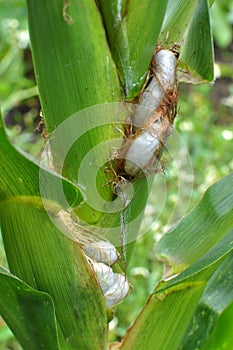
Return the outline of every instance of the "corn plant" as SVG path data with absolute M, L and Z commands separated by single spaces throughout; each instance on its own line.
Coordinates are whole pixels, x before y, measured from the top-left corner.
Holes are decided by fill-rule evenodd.
M 157 256 L 164 264 L 164 274 L 132 326 L 118 342 L 108 343 L 108 320 L 110 308 L 124 298 L 121 289 L 128 284 L 126 276 L 110 294 L 104 291 L 103 286 L 111 290 L 110 275 L 122 277 L 133 250 L 133 245 L 137 237 L 154 174 L 152 170 L 139 174 L 129 173 L 118 152 L 130 127 L 129 117 L 134 113 L 140 99 L 151 80 L 148 74 L 154 52 L 163 49 L 172 51 L 177 58 L 177 80 L 192 83 L 205 83 L 213 81 L 213 51 L 208 8 L 214 1 L 196 0 L 95 1 L 91 0 L 27 0 L 28 21 L 34 66 L 46 130 L 44 134 L 48 140 L 40 163 L 13 147 L 6 136 L 3 123 L 0 127 L 1 137 L 1 227 L 9 271 L 1 268 L 1 297 L 0 310 L 2 316 L 24 349 L 162 349 L 232 349 L 232 332 L 229 321 L 233 311 L 232 270 L 233 219 L 233 178 L 232 173 L 209 188 L 197 207 L 187 215 L 161 239 L 157 247 Z M 107 277 L 95 262 L 103 259 L 87 257 L 93 249 L 97 255 L 104 251 L 103 241 L 119 261 L 111 268 L 106 263 Z M 102 251 L 95 248 L 95 241 L 102 242 Z M 112 249 L 115 244 L 120 253 Z M 136 131 L 132 142 L 138 137 Z

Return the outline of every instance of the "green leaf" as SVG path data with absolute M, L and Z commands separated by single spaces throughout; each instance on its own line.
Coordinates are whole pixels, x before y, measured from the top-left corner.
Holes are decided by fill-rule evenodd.
M 219 315 L 232 303 L 233 299 L 233 287 L 232 289 L 233 281 L 233 256 L 231 253 L 223 262 L 213 275 L 208 284 L 204 294 L 201 299 L 201 303 L 205 304 L 209 307 L 216 311 Z
M 180 80 L 188 82 L 196 83 L 207 82 L 213 81 L 214 77 L 214 62 L 213 45 L 212 34 L 210 24 L 208 1 L 206 0 L 198 0 L 197 6 L 194 13 L 190 24 L 186 36 L 183 48 L 180 56 L 179 65 L 181 69 Z
M 44 210 L 42 204 L 39 208 L 38 201 L 34 204 L 34 197 L 22 201 L 22 197 L 17 197 L 1 202 L 0 207 L 3 240 L 10 271 L 34 288 L 49 293 L 53 300 L 55 307 L 58 323 L 66 340 L 68 345 L 71 349 L 79 348 L 85 344 L 86 349 L 103 349 L 106 341 L 106 328 L 107 322 L 106 318 L 105 303 L 103 296 L 91 270 L 79 246 L 60 232 L 48 218 L 47 214 Z
M 190 283 L 179 285 L 176 289 L 171 290 L 166 293 L 156 294 L 151 296 L 146 306 L 136 320 L 134 324 L 127 333 L 120 348 L 123 350 L 129 350 L 133 349 L 137 350 L 146 349 L 151 350 L 156 349 L 160 350 L 165 349 L 176 349 L 194 311 L 199 298 L 204 288 L 204 284 Z M 190 306 L 190 300 L 192 300 L 192 304 Z
M 232 217 L 233 209 L 233 173 L 232 173 L 215 184 L 208 189 L 205 194 L 199 205 L 183 219 L 180 223 L 161 239 L 157 247 L 157 253 L 159 258 L 167 261 L 171 267 L 169 274 L 178 273 L 198 259 L 202 256 L 218 242 L 226 236 L 227 234 L 232 235 L 233 223 Z
M 197 313 L 194 318 L 195 325 L 202 326 L 195 320 L 201 316 L 200 311 L 203 303 L 210 305 L 209 316 L 213 318 L 213 313 L 220 312 L 232 302 L 232 257 L 233 241 L 232 212 L 232 191 L 229 191 L 229 185 L 232 181 L 233 173 L 210 188 L 197 208 L 181 221 L 179 225 L 162 239 L 162 244 L 159 244 L 160 251 L 172 252 L 176 251 L 179 255 L 174 258 L 174 253 L 172 256 L 174 267 L 176 262 L 181 270 L 185 265 L 180 262 L 186 260 L 186 266 L 191 265 L 176 277 L 165 282 L 160 283 L 133 325 L 124 337 L 121 349 L 157 349 L 176 349 L 180 347 L 184 349 L 182 342 L 183 337 L 188 337 L 190 329 L 188 327 L 195 312 Z M 205 240 L 199 233 L 204 226 L 208 234 Z M 214 324 L 210 326 L 202 337 L 207 338 Z M 198 306 L 199 300 L 208 282 L 207 288 Z M 198 252 L 194 251 L 195 255 L 191 252 L 198 243 Z M 211 227 L 212 219 L 216 228 L 215 232 Z M 185 239 L 189 240 L 189 248 L 183 243 L 187 243 Z M 231 272 L 226 276 L 226 271 L 230 268 Z M 184 226 L 188 231 L 184 235 Z M 220 304 L 218 298 L 223 298 Z M 191 341 L 187 341 L 188 347 Z M 196 234 L 192 233 L 191 227 Z
M 1 292 L 0 307 L 0 313 L 22 346 L 24 350 L 52 349 L 56 350 L 60 349 L 58 342 L 58 338 L 56 326 L 54 306 L 51 297 L 47 294 L 36 290 L 14 276 L 8 273 L 4 269 L 0 268 L 0 288 Z
M 122 349 L 140 349 L 145 348 L 149 350 L 158 349 L 176 349 L 181 346 L 182 340 L 186 333 L 189 324 L 198 306 L 199 299 L 205 288 L 206 284 L 215 271 L 232 249 L 233 241 L 231 236 L 226 237 L 216 245 L 213 249 L 175 278 L 170 281 L 163 283 L 157 288 L 136 320 L 134 324 L 129 330 L 123 340 Z M 228 243 L 231 239 L 231 245 Z
M 160 42 L 162 46 L 169 47 L 173 46 L 175 42 L 179 45 L 182 45 L 182 41 L 184 37 L 186 31 L 194 12 L 195 8 L 197 4 L 198 0 L 168 0 L 167 10 L 166 13 L 159 38 L 159 42 Z
M 62 337 L 66 340 L 68 348 L 72 349 L 81 347 L 85 344 L 86 349 L 101 349 L 105 347 L 107 326 L 105 302 L 99 286 L 78 244 L 68 238 L 56 228 L 44 209 L 39 190 L 39 167 L 25 158 L 13 148 L 7 139 L 4 130 L 0 128 L 1 136 L 0 140 L 1 146 L 1 164 L 4 170 L 0 185 L 1 200 L 0 207 L 1 227 L 6 255 L 11 272 L 36 289 L 49 293 L 53 300 L 57 317 L 58 326 L 61 331 Z M 67 194 L 71 194 L 70 199 L 77 190 L 74 185 L 51 172 L 45 170 L 48 188 L 50 180 L 54 190 L 54 182 L 64 180 L 63 184 Z M 50 215 L 55 218 L 62 202 L 58 198 L 57 202 L 49 202 Z
M 116 69 L 111 56 L 107 43 L 104 29 L 98 9 L 94 0 L 67 1 L 61 0 L 52 0 L 48 2 L 37 0 L 27 0 L 27 4 L 30 36 L 35 71 L 38 85 L 39 93 L 48 132 L 52 131 L 63 121 L 72 114 L 86 107 L 101 103 L 121 100 L 121 91 Z
M 232 349 L 233 339 L 232 327 L 233 311 L 233 302 L 227 309 L 223 311 L 223 312 L 217 320 L 217 322 L 215 325 L 213 332 L 210 337 L 206 343 L 207 344 L 202 347 L 202 350 L 230 350 Z
M 7 138 L 2 122 L 0 117 L 0 148 L 1 146 L 0 161 L 3 172 L 2 170 L 0 181 L 0 200 L 14 196 L 40 196 L 39 174 L 45 178 L 47 185 L 47 199 L 52 199 L 57 202 L 50 205 L 54 207 L 59 204 L 61 207 L 65 206 L 63 197 L 58 196 L 56 190 L 61 180 L 66 198 L 69 203 L 77 204 L 82 201 L 82 197 L 77 187 L 73 184 L 50 170 L 42 167 L 35 159 L 23 152 L 14 148 Z
M 139 1 L 135 0 L 127 1 L 123 0 L 117 1 L 111 0 L 109 1 L 99 0 L 100 6 L 103 16 L 109 44 L 123 84 L 127 98 L 131 99 L 138 95 L 144 83 L 155 47 L 167 6 L 167 0 L 151 0 Z
M 203 266 L 203 269 L 187 275 L 179 276 L 156 290 L 151 296 L 143 310 L 136 320 L 134 324 L 129 330 L 123 340 L 121 348 L 129 350 L 134 349 L 140 350 L 145 348 L 149 350 L 158 349 L 177 349 L 180 344 L 197 306 L 200 297 L 205 287 L 206 283 L 221 262 L 224 256 L 220 256 L 214 263 Z
M 205 290 L 200 300 L 199 304 L 183 340 L 180 349 L 190 349 L 188 348 L 202 349 L 205 344 L 209 350 L 211 348 L 208 344 L 212 336 L 213 329 L 219 321 L 219 318 L 224 311 L 233 301 L 233 291 L 232 287 L 233 283 L 233 255 L 231 254 L 226 258 L 215 272 L 209 281 Z M 229 335 L 224 337 L 220 336 L 222 343 L 229 341 Z M 232 331 L 230 334 L 230 339 L 232 339 Z
M 169 0 L 166 14 L 159 39 L 160 45 L 170 48 L 177 44 L 180 49 L 181 54 L 178 63 L 179 67 L 178 72 L 178 80 L 193 83 L 200 83 L 212 81 L 214 77 L 214 62 L 212 38 L 209 16 L 208 0 Z M 212 5 L 213 1 L 211 1 L 210 6 Z

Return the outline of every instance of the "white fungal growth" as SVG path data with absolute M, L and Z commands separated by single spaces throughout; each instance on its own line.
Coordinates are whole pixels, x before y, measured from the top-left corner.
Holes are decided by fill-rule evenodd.
M 105 298 L 107 308 L 108 307 L 112 307 L 117 304 L 125 298 L 129 291 L 129 284 L 125 276 L 118 273 L 114 273 L 112 269 L 109 265 L 115 262 L 118 258 L 118 254 L 114 246 L 107 242 L 96 242 L 95 250 L 93 245 L 88 247 L 88 246 L 83 247 L 85 252 L 88 256 L 87 260 L 91 266 Z
M 86 255 L 97 262 L 102 262 L 108 265 L 113 265 L 118 259 L 119 255 L 116 249 L 110 242 L 104 241 L 96 241 L 91 244 L 87 245 L 83 245 L 83 249 Z
M 97 235 L 92 232 L 75 220 L 73 218 L 69 212 L 62 209 L 58 212 L 58 214 L 57 215 L 60 221 L 59 223 L 62 231 L 70 238 L 80 244 L 81 246 L 94 244 L 97 242 L 95 241 L 100 241 L 100 239 Z
M 41 155 L 41 164 L 53 170 L 55 170 L 54 161 L 52 152 L 51 147 L 49 143 L 50 142 L 47 142 L 45 147 Z
M 132 120 L 133 125 L 128 134 L 128 140 L 125 144 L 122 152 L 123 166 L 125 173 L 131 176 L 135 176 L 142 171 L 146 170 L 153 166 L 155 160 L 161 158 L 161 151 L 165 144 L 167 139 L 171 134 L 173 121 L 176 115 L 177 94 L 176 79 L 176 75 L 177 59 L 174 52 L 166 49 L 162 49 L 156 52 L 152 60 L 151 70 L 154 75 L 140 97 L 140 103 L 136 106 Z
M 116 273 L 114 275 L 114 282 L 112 285 L 104 294 L 106 301 L 106 306 L 108 307 L 112 307 L 117 304 L 124 299 L 127 295 L 129 291 L 129 284 L 127 280 L 123 275 Z
M 119 259 L 119 255 L 115 247 L 109 242 L 101 240 L 95 235 L 75 221 L 74 221 L 69 212 L 62 209 L 58 213 L 58 217 L 61 222 L 61 229 L 66 232 L 66 234 L 80 244 L 81 247 L 85 254 L 87 261 L 91 266 L 105 298 L 107 307 L 111 307 L 117 304 L 128 294 L 129 288 L 128 282 L 125 276 L 118 273 L 114 273 L 110 265 L 113 265 Z
M 156 159 L 157 154 L 161 148 L 161 141 L 163 146 L 166 142 L 167 138 L 171 135 L 173 127 L 167 119 L 157 115 L 158 116 L 151 117 L 148 122 L 149 125 L 147 130 L 143 131 L 140 135 L 133 140 L 130 141 L 130 145 L 127 150 L 125 157 L 124 169 L 126 173 L 132 176 L 136 175 L 140 172 L 149 168 L 153 165 Z M 145 129 L 147 126 L 145 124 Z
M 162 49 L 154 55 L 153 59 L 154 59 L 155 76 L 151 80 L 149 84 L 145 90 L 142 94 L 139 105 L 149 110 L 154 111 L 159 107 L 161 102 L 164 97 L 166 90 L 170 88 L 174 89 L 176 84 L 176 72 L 177 60 L 175 54 L 171 51 L 166 49 Z M 146 120 L 150 118 L 152 114 L 139 108 L 137 109 L 133 119 L 133 122 L 136 127 L 141 126 L 145 123 Z
M 134 176 L 135 175 L 144 169 L 152 162 L 154 158 L 154 154 L 156 150 L 159 145 L 159 141 L 155 134 L 148 131 L 144 131 L 132 142 L 126 154 L 124 168 L 127 174 Z
M 140 107 L 145 107 L 143 108 L 137 108 L 136 106 L 136 112 L 133 118 L 133 124 L 137 127 L 142 126 L 145 122 L 146 120 L 150 118 L 152 114 L 159 106 L 162 99 L 164 95 L 163 88 L 162 90 L 160 83 L 155 79 L 157 78 L 153 77 L 150 82 L 149 84 L 143 93 L 140 100 Z
M 116 249 L 110 242 L 101 240 L 99 236 L 91 232 L 86 228 L 75 221 L 74 221 L 69 212 L 62 209 L 58 212 L 58 216 L 61 221 L 61 227 L 67 234 L 71 238 L 78 243 L 79 243 L 83 250 L 86 255 L 93 260 L 100 262 L 106 263 L 108 265 L 112 265 L 119 259 L 119 255 Z
M 108 266 L 103 263 L 94 262 L 90 260 L 89 262 L 93 269 L 95 273 L 97 280 L 100 285 L 102 291 L 105 298 L 107 307 L 113 307 L 121 301 L 126 297 L 129 291 L 129 284 L 125 276 L 121 274 L 113 272 L 112 268 Z
M 108 291 L 114 283 L 114 274 L 113 269 L 103 263 L 99 263 L 92 261 L 90 261 L 90 263 L 95 273 L 97 280 L 98 281 L 103 292 L 104 293 Z
M 177 60 L 175 55 L 174 52 L 170 51 L 171 50 L 162 49 L 154 55 L 155 66 L 156 72 L 156 77 L 159 81 L 161 83 L 163 90 L 167 90 L 170 87 L 174 88 L 174 87 L 176 83 L 176 74 Z

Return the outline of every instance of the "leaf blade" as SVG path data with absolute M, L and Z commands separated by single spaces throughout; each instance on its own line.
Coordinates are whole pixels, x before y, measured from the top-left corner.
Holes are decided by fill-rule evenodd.
M 15 197 L 0 203 L 0 210 L 3 240 L 10 271 L 34 288 L 49 293 L 52 298 L 54 303 L 59 326 L 68 345 L 71 349 L 83 346 L 85 344 L 86 349 L 104 349 L 106 341 L 106 325 L 107 327 L 105 302 L 99 286 L 78 244 L 72 241 L 59 231 L 49 219 L 42 205 L 38 206 L 38 201 L 33 204 L 33 198 L 29 198 L 23 202 L 19 198 Z
M 56 195 L 56 190 L 57 186 L 62 180 L 62 183 L 67 200 L 70 203 L 77 204 L 82 201 L 82 197 L 78 188 L 69 181 L 49 169 L 44 167 L 33 158 L 18 149 L 14 148 L 12 144 L 9 141 L 6 135 L 1 118 L 0 119 L 0 147 L 1 145 L 0 162 L 3 170 L 0 180 L 0 199 L 2 200 L 16 196 L 36 196 L 40 197 L 40 174 L 46 178 L 47 184 L 46 199 L 54 199 L 57 203 L 53 205 L 59 204 L 63 207 L 65 204 L 63 198 Z
M 0 312 L 3 317 L 24 349 L 29 349 L 36 350 L 46 348 L 50 348 L 55 350 L 59 350 L 58 338 L 56 326 L 54 306 L 51 297 L 46 293 L 37 291 L 14 276 L 0 268 L 0 287 L 1 291 Z
M 12 272 L 26 282 L 32 287 L 49 293 L 53 299 L 58 317 L 58 330 L 62 335 L 61 339 L 69 340 L 68 347 L 74 348 L 84 345 L 90 349 L 104 349 L 106 342 L 106 327 L 107 327 L 105 302 L 103 296 L 91 270 L 78 244 L 65 236 L 49 219 L 40 197 L 39 178 L 39 166 L 31 162 L 14 149 L 7 139 L 1 124 L 0 127 L 1 136 L 0 141 L 2 148 L 7 152 L 1 152 L 1 162 L 5 171 L 0 184 L 1 199 L 0 204 L 0 213 L 4 245 L 9 266 Z M 52 184 L 51 188 L 56 188 L 56 181 L 63 181 L 65 191 L 69 198 L 75 198 L 77 192 L 74 185 L 50 171 L 43 169 L 48 185 Z M 50 193 L 48 192 L 47 200 L 49 204 L 47 208 L 52 216 L 56 216 L 63 203 L 57 196 L 57 201 L 49 201 Z M 95 318 L 91 311 L 95 309 Z M 88 326 L 84 323 L 89 319 Z
M 205 288 L 207 282 L 229 253 L 225 244 L 225 249 L 215 253 L 219 256 L 210 263 L 207 258 L 201 265 L 202 268 L 198 270 L 198 263 L 196 267 L 192 267 L 177 277 L 167 282 L 161 284 L 150 297 L 146 305 L 136 320 L 133 326 L 129 329 L 124 338 L 121 349 L 138 349 L 146 348 L 150 350 L 155 348 L 161 350 L 165 348 L 170 349 L 177 349 L 182 343 L 182 338 L 186 335 L 187 329 L 198 305 L 199 300 Z
M 233 179 L 233 174 L 230 174 L 212 186 L 207 190 L 198 206 L 191 212 L 173 229 L 160 240 L 157 247 L 157 254 L 160 259 L 165 259 L 171 266 L 171 270 L 176 273 L 182 271 L 184 267 L 188 266 L 198 259 L 204 254 L 227 234 L 231 235 L 233 226 L 232 215 L 233 208 L 232 203 L 233 193 L 232 189 Z
M 189 260 L 190 266 L 173 279 L 160 283 L 133 325 L 129 330 L 123 340 L 121 349 L 139 349 L 143 348 L 154 349 L 155 345 L 157 349 L 170 348 L 183 348 L 190 345 L 190 339 L 182 345 L 182 338 L 188 337 L 194 326 L 191 324 L 191 331 L 188 327 L 192 319 L 193 315 L 199 317 L 199 313 L 203 300 L 211 298 L 213 306 L 208 315 L 212 318 L 212 324 L 202 337 L 206 339 L 209 335 L 217 318 L 216 316 L 213 324 L 213 316 L 217 311 L 216 307 L 222 310 L 232 302 L 233 295 L 232 290 L 232 271 L 229 275 L 228 288 L 223 290 L 220 295 L 214 296 L 216 284 L 218 282 L 222 288 L 222 282 L 226 278 L 225 272 L 232 264 L 233 236 L 233 227 L 228 227 L 230 217 L 232 220 L 232 190 L 229 195 L 229 181 L 233 181 L 232 174 L 211 187 L 207 192 L 206 198 L 212 203 L 212 207 L 221 218 L 218 223 L 221 234 L 214 238 L 209 224 L 209 244 L 205 245 L 203 240 L 199 242 L 200 238 L 192 235 L 191 236 L 192 245 L 189 240 L 190 251 L 187 253 L 182 245 L 183 241 L 179 236 L 180 229 L 183 227 L 190 229 L 190 225 L 187 225 L 187 217 L 193 223 L 193 212 L 187 215 L 177 227 L 173 230 L 172 238 L 170 234 L 165 235 L 167 247 L 163 242 L 162 246 L 164 250 L 173 251 L 172 244 L 176 243 L 175 251 L 179 252 L 179 256 L 173 257 L 173 272 L 175 264 L 179 265 L 179 269 L 175 272 L 182 271 L 184 265 L 180 264 L 181 260 Z M 194 226 L 200 230 L 201 224 L 203 217 L 208 221 L 212 216 L 212 210 L 205 214 L 202 209 L 204 198 L 198 207 L 199 209 Z M 195 252 L 195 257 L 190 253 L 195 243 L 199 243 L 199 250 L 202 248 L 201 252 Z M 208 282 L 208 286 L 199 304 L 199 299 L 204 291 L 205 287 Z M 219 297 L 224 298 L 220 308 L 219 303 Z M 223 269 L 222 274 L 222 281 L 219 278 L 221 269 Z M 164 318 L 164 309 L 167 309 L 167 314 Z M 179 239 L 175 243 L 174 241 L 177 235 Z M 198 328 L 195 322 L 195 329 Z M 148 324 L 150 325 L 148 333 Z M 192 295 L 190 298 L 189 291 Z M 199 343 L 200 337 L 197 338 Z
M 208 2 L 207 0 L 198 0 L 197 6 L 195 10 L 190 24 L 188 30 L 183 48 L 180 56 L 179 65 L 182 72 L 180 72 L 180 79 L 181 81 L 197 83 L 209 82 L 213 81 L 214 77 L 214 64 L 213 41 L 210 23 L 209 13 Z
M 125 92 L 127 99 L 132 99 L 138 95 L 144 83 L 155 47 L 167 6 L 167 1 L 159 0 L 155 1 L 151 0 L 140 2 L 133 0 L 127 2 L 123 1 L 118 2 L 112 1 L 108 2 L 100 0 L 100 4 L 104 19 L 110 47 L 124 86 Z
M 214 334 L 214 329 L 219 322 L 221 316 L 233 301 L 233 293 L 232 289 L 233 279 L 233 256 L 231 253 L 221 264 L 210 279 L 204 292 L 187 331 L 181 345 L 180 349 L 188 349 L 188 347 L 199 348 L 206 346 L 210 348 L 208 344 Z M 220 336 L 222 342 L 225 343 L 230 342 L 231 335 L 226 335 L 224 338 Z
M 178 80 L 187 82 L 188 83 L 202 83 L 214 81 L 214 65 L 213 42 L 209 16 L 209 8 L 213 2 L 211 0 L 209 5 L 207 0 L 188 0 L 169 0 L 168 7 L 159 38 L 161 45 L 171 49 L 174 45 L 180 46 L 180 55 L 178 63 Z

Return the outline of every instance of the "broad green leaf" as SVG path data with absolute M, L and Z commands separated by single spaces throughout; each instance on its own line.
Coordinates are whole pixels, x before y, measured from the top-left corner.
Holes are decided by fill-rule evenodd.
M 194 12 L 196 6 L 199 0 L 168 0 L 167 10 L 165 16 L 161 30 L 159 38 L 160 43 L 162 46 L 169 47 L 173 46 L 175 43 L 182 46 L 182 41 L 184 37 L 186 31 Z
M 134 0 L 128 1 L 122 0 L 118 1 L 112 0 L 109 1 L 99 0 L 100 6 L 103 16 L 109 43 L 115 62 L 119 70 L 121 80 L 124 86 L 126 98 L 131 99 L 138 95 L 144 83 L 155 47 L 167 6 L 167 0 L 150 0 L 140 1 Z
M 171 281 L 173 281 L 172 283 L 181 281 L 190 277 L 196 274 L 217 261 L 231 252 L 233 248 L 233 230 L 230 230 L 232 231 L 226 233 L 224 237 L 202 256 L 198 259 L 198 258 L 185 270 L 179 274 L 176 278 Z M 159 288 L 163 288 L 163 284 L 162 286 Z
M 167 10 L 165 16 L 159 38 L 161 45 L 167 47 L 171 47 L 175 44 L 182 45 L 186 32 L 191 20 L 194 15 L 195 10 L 198 6 L 198 2 L 203 3 L 206 1 L 204 0 L 168 0 Z M 213 4 L 214 0 L 210 0 L 209 3 L 209 8 Z
M 204 287 L 204 283 L 187 283 L 176 287 L 176 288 L 165 293 L 156 294 L 151 296 L 146 306 L 128 332 L 123 340 L 123 343 L 120 349 L 125 350 L 139 350 L 143 349 L 152 350 L 156 349 L 161 350 L 168 349 L 175 350 L 179 343 L 191 318 Z M 189 303 L 191 299 L 193 303 Z
M 196 237 L 192 237 L 191 247 L 195 247 L 195 243 L 199 243 L 199 250 L 202 249 L 202 254 L 196 255 L 192 260 L 193 263 L 185 270 L 176 277 L 169 281 L 161 283 L 157 288 L 136 320 L 134 324 L 129 330 L 123 340 L 122 349 L 140 349 L 144 348 L 149 349 L 176 349 L 182 346 L 182 339 L 185 335 L 189 325 L 195 312 L 199 312 L 203 300 L 209 303 L 213 309 L 223 310 L 232 300 L 232 273 L 229 274 L 229 279 L 224 273 L 221 279 L 221 271 L 227 270 L 232 263 L 233 235 L 233 228 L 228 226 L 232 217 L 227 215 L 231 209 L 232 201 L 227 196 L 229 189 L 227 185 L 228 176 L 208 191 L 205 197 L 212 200 L 212 207 L 219 215 L 218 221 L 223 225 L 225 223 L 225 229 L 221 228 L 221 236 L 219 231 L 215 232 L 212 231 L 210 243 L 207 245 L 204 239 L 199 242 Z M 190 228 L 190 223 L 187 225 L 187 219 L 190 218 L 191 212 L 176 228 L 176 237 L 173 232 L 172 242 L 166 242 L 168 251 L 172 249 L 172 243 L 179 242 L 179 259 L 175 259 L 178 264 L 182 258 L 186 259 L 188 255 L 183 246 L 185 242 L 178 236 L 184 226 Z M 195 210 L 199 209 L 198 216 L 191 218 L 194 220 L 193 224 L 198 231 L 202 226 L 203 216 L 199 213 L 203 212 L 203 200 Z M 217 283 L 221 284 L 220 279 L 224 280 L 226 284 L 221 293 L 223 299 L 219 305 L 219 296 L 215 288 Z M 211 219 L 214 211 L 209 210 L 205 215 L 205 227 L 209 225 Z M 202 297 L 200 305 L 198 305 L 199 299 L 209 281 L 207 288 Z M 217 195 L 220 188 L 222 189 L 221 196 L 221 201 Z M 203 337 L 208 337 L 208 329 L 205 334 Z M 165 248 L 164 241 L 162 247 Z M 228 255 L 230 257 L 224 261 Z
M 95 0 L 66 1 L 60 0 L 52 0 L 48 2 L 40 0 L 27 0 L 27 4 L 30 36 L 33 58 L 40 98 L 48 132 L 52 131 L 63 121 L 72 114 L 83 108 L 101 103 L 121 100 L 121 91 L 116 69 L 111 56 L 107 43 L 104 29 Z
M 205 290 L 200 300 L 199 304 L 183 340 L 180 349 L 190 349 L 188 348 L 202 349 L 204 344 L 207 346 L 211 338 L 214 327 L 220 322 L 219 318 L 224 311 L 229 305 L 233 303 L 233 291 L 232 287 L 233 283 L 233 255 L 231 254 L 226 258 L 215 272 L 209 281 Z M 224 338 L 220 336 L 222 343 L 229 342 L 229 335 Z M 230 339 L 232 339 L 232 330 L 230 334 Z M 208 346 L 208 350 L 212 347 Z
M 200 302 L 206 305 L 216 311 L 220 315 L 233 301 L 233 287 L 232 289 L 233 281 L 233 254 L 230 254 L 223 262 L 213 275 L 207 285 L 205 292 L 202 297 Z
M 160 288 L 152 294 L 143 310 L 136 320 L 134 324 L 129 330 L 123 340 L 123 345 L 119 348 L 128 350 L 135 349 L 139 350 L 144 348 L 150 350 L 156 349 L 160 350 L 167 349 L 177 349 L 180 344 L 197 306 L 200 297 L 203 292 L 208 280 L 224 258 L 221 255 L 214 263 L 203 267 L 203 269 L 198 272 L 191 274 L 186 278 L 182 278 L 182 280 L 174 279 L 161 288 Z
M 22 201 L 20 197 L 16 197 L 1 202 L 0 207 L 3 240 L 10 271 L 34 288 L 48 293 L 52 297 L 54 304 L 57 317 L 57 321 L 64 337 L 66 339 L 68 348 L 72 349 L 81 348 L 85 345 L 85 349 L 104 349 L 106 340 L 106 328 L 107 322 L 106 318 L 105 303 L 102 294 L 94 276 L 89 267 L 84 256 L 77 243 L 73 242 L 60 232 L 48 218 L 47 214 L 44 210 L 42 204 L 34 203 L 34 198 L 29 198 Z
M 212 35 L 211 31 L 209 14 L 208 1 L 206 0 L 198 0 L 197 6 L 195 10 L 190 24 L 188 30 L 182 50 L 180 57 L 179 64 L 182 72 L 180 74 L 180 80 L 196 83 L 213 81 L 214 77 L 214 59 L 213 48 Z
M 64 202 L 63 198 L 59 197 L 56 193 L 57 184 L 62 181 L 63 188 L 68 202 L 71 203 L 79 203 L 82 199 L 79 189 L 70 182 L 48 169 L 40 168 L 40 164 L 33 158 L 19 150 L 16 150 L 9 141 L 6 136 L 5 130 L 4 130 L 1 118 L 0 119 L 0 144 L 1 148 L 0 159 L 1 167 L 2 171 L 0 181 L 0 200 L 14 196 L 25 196 L 29 195 L 40 196 L 39 177 L 39 173 L 46 178 L 47 186 L 47 199 L 53 198 L 57 203 L 52 204 L 63 206 Z
M 208 189 L 205 194 L 199 205 L 192 211 L 174 228 L 161 239 L 157 247 L 157 253 L 160 259 L 167 261 L 170 266 L 170 273 L 178 273 L 198 259 L 208 251 L 227 234 L 232 235 L 233 223 L 232 217 L 233 211 L 233 173 L 232 173 L 215 184 Z
M 60 349 L 58 343 L 58 339 L 56 326 L 54 306 L 51 297 L 47 294 L 34 289 L 22 281 L 1 268 L 0 269 L 0 288 L 1 292 L 0 307 L 0 314 L 11 329 L 23 348 L 24 350 L 52 349 L 56 350 Z
M 0 189 L 1 195 L 0 210 L 2 234 L 7 258 L 11 272 L 33 287 L 50 294 L 54 302 L 58 322 L 58 326 L 70 349 L 85 345 L 87 349 L 99 349 L 105 347 L 106 337 L 106 317 L 105 304 L 101 291 L 79 246 L 59 231 L 50 220 L 44 208 L 40 197 L 39 184 L 39 167 L 25 158 L 15 150 L 6 138 L 3 128 L 1 128 L 1 164 L 4 170 Z M 52 189 L 56 188 L 54 182 L 63 180 L 64 190 L 66 187 L 66 194 L 70 194 L 70 198 L 75 198 L 77 190 L 75 186 L 51 172 L 45 170 L 48 188 L 50 180 Z M 49 204 L 50 215 L 56 217 L 59 207 L 59 196 L 56 201 Z M 54 192 L 49 194 L 54 196 Z
M 202 348 L 202 350 L 230 350 L 232 349 L 233 339 L 232 324 L 233 314 L 233 302 L 227 309 L 223 311 L 223 312 L 217 320 L 217 322 L 213 330 L 213 332 L 207 342 Z
M 207 0 L 169 0 L 167 10 L 159 39 L 160 44 L 171 49 L 174 45 L 180 47 L 179 51 L 182 52 L 179 59 L 178 80 L 195 83 L 200 83 L 212 81 L 214 77 L 214 63 L 212 39 L 212 35 L 210 26 L 208 2 Z M 209 1 L 209 5 L 210 7 L 214 1 Z

